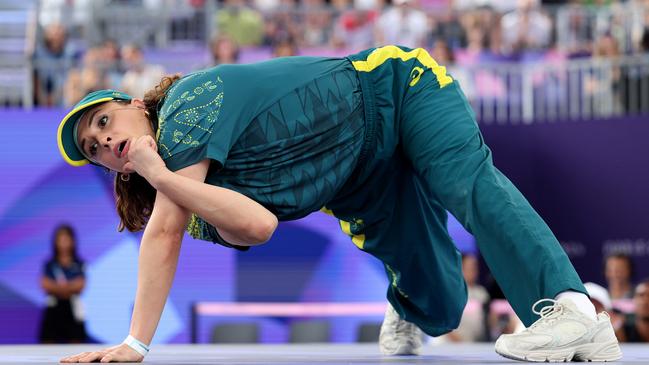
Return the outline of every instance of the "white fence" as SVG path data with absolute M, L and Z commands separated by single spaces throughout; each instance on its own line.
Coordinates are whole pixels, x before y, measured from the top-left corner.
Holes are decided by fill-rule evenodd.
M 480 121 L 484 123 L 530 123 L 534 121 L 579 120 L 597 119 L 623 115 L 649 114 L 649 55 L 604 59 L 588 59 L 530 63 L 485 64 L 470 68 L 456 68 L 449 70 L 460 82 Z

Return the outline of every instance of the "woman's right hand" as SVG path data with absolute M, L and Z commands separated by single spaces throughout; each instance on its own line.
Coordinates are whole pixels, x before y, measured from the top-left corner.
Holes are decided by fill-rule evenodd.
M 134 350 L 126 344 L 120 344 L 100 351 L 90 352 L 84 352 L 79 354 L 66 357 L 60 360 L 61 363 L 77 363 L 100 362 L 104 363 L 113 362 L 141 362 L 144 358 L 142 355 Z

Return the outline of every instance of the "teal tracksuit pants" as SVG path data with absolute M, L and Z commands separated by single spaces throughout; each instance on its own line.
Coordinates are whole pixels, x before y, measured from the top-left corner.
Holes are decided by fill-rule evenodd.
M 517 189 L 493 164 L 491 151 L 484 142 L 470 106 L 456 81 L 422 49 L 388 46 L 350 56 L 361 83 L 366 121 L 365 145 L 356 171 L 337 196 L 323 209 L 339 218 L 343 230 L 359 248 L 383 261 L 389 277 L 388 300 L 404 319 L 415 323 L 427 333 L 434 336 L 449 332 L 458 326 L 467 298 L 466 286 L 461 270 L 461 256 L 445 228 L 449 210 L 476 239 L 479 250 L 508 300 L 525 325 L 530 325 L 536 318 L 531 309 L 534 302 L 542 298 L 552 298 L 561 291 L 570 290 L 586 293 L 579 277 L 551 230 Z

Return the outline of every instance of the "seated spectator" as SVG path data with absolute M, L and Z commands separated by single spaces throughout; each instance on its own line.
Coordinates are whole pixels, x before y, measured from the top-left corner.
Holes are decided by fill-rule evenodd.
M 469 342 L 482 341 L 486 340 L 485 315 L 484 309 L 490 298 L 485 288 L 478 283 L 479 273 L 479 263 L 477 257 L 472 254 L 463 254 L 462 259 L 462 268 L 463 274 L 468 290 L 468 301 L 464 311 L 458 328 L 447 335 L 450 341 L 457 342 Z
M 459 20 L 458 15 L 449 8 L 441 12 L 428 13 L 428 18 L 430 33 L 427 43 L 435 45 L 439 41 L 445 41 L 452 49 L 457 48 L 466 47 L 466 32 Z
M 621 253 L 617 253 L 608 256 L 605 261 L 605 277 L 607 282 L 608 290 L 612 300 L 625 299 L 633 297 L 632 284 L 633 264 L 630 257 Z
M 332 23 L 331 11 L 326 6 L 324 0 L 305 0 L 304 7 L 305 14 L 304 15 L 303 29 L 301 38 L 300 45 L 310 47 L 326 45 L 331 35 L 331 21 Z
M 263 17 L 255 10 L 247 6 L 244 0 L 226 0 L 223 6 L 216 14 L 216 26 L 219 33 L 228 35 L 237 42 L 240 46 L 256 46 L 261 44 L 264 30 L 264 24 Z
M 55 229 L 52 245 L 52 256 L 45 264 L 41 281 L 41 286 L 48 296 L 47 305 L 42 319 L 39 338 L 41 343 L 82 343 L 86 341 L 86 334 L 82 309 L 78 298 L 85 286 L 84 264 L 77 254 L 76 238 L 74 230 L 70 226 L 62 225 Z
M 213 37 L 210 43 L 210 51 L 212 58 L 212 62 L 210 66 L 216 66 L 222 64 L 234 64 L 238 63 L 240 51 L 236 42 L 230 37 L 226 35 L 218 35 L 220 36 Z
M 429 30 L 428 20 L 424 12 L 416 8 L 415 0 L 393 0 L 394 5 L 386 10 L 378 19 L 376 30 L 376 42 L 379 44 L 395 44 L 407 46 L 412 48 L 423 47 L 425 43 Z
M 624 315 L 623 315 L 612 307 L 612 302 L 608 291 L 603 287 L 595 283 L 587 282 L 584 285 L 595 308 L 596 313 L 607 312 L 611 318 L 612 325 L 616 330 L 621 327 L 624 321 Z
M 87 50 L 84 55 L 82 65 L 69 71 L 67 77 L 64 87 L 64 102 L 66 106 L 71 106 L 75 104 L 89 92 L 104 89 L 110 87 L 104 71 L 100 68 L 101 60 L 104 55 L 104 50 L 100 47 L 95 47 Z
M 649 278 L 645 279 L 636 286 L 633 298 L 635 309 L 633 314 L 627 316 L 623 326 L 615 332 L 620 342 L 649 342 Z
M 279 57 L 296 56 L 298 53 L 297 49 L 297 45 L 294 40 L 290 37 L 286 37 L 278 40 L 272 45 L 272 53 L 274 58 Z
M 376 0 L 354 0 L 354 7 L 342 12 L 340 16 L 336 19 L 331 40 L 331 46 L 337 48 L 345 48 L 351 51 L 358 51 L 375 45 L 374 36 L 375 26 L 379 13 L 377 9 L 378 6 Z
M 508 54 L 516 54 L 528 50 L 546 49 L 550 46 L 552 31 L 552 21 L 538 8 L 539 0 L 519 0 L 517 9 L 504 15 L 501 20 L 503 51 Z
M 72 48 L 68 43 L 68 39 L 66 30 L 64 26 L 60 24 L 50 24 L 44 28 L 41 44 L 37 45 L 32 56 L 35 74 L 35 87 L 34 91 L 36 104 L 40 106 L 63 106 L 63 94 L 62 92 L 68 69 L 73 65 L 75 56 Z
M 134 97 L 143 98 L 145 92 L 156 86 L 164 76 L 165 69 L 159 65 L 146 64 L 142 51 L 140 47 L 134 44 L 128 44 L 123 47 L 121 53 L 124 66 L 126 70 L 121 83 L 121 90 Z
M 99 47 L 103 55 L 97 66 L 99 67 L 106 76 L 110 88 L 118 89 L 121 85 L 121 81 L 125 71 L 124 65 L 122 63 L 120 46 L 115 40 L 109 39 L 105 39 Z

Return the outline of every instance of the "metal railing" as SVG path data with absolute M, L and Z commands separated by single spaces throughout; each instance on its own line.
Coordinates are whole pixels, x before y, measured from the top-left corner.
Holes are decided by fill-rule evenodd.
M 485 123 L 530 123 L 534 121 L 577 120 L 597 119 L 625 115 L 649 114 L 649 55 L 623 57 L 611 59 L 595 59 L 572 60 L 526 64 L 509 63 L 503 64 L 484 64 L 476 67 L 451 69 L 450 71 L 460 82 L 477 115 L 478 120 Z

